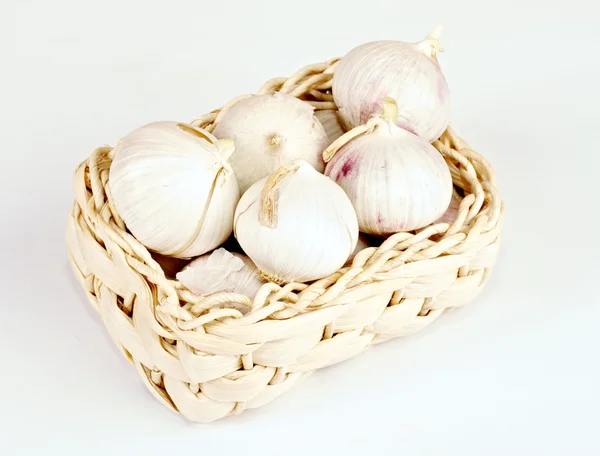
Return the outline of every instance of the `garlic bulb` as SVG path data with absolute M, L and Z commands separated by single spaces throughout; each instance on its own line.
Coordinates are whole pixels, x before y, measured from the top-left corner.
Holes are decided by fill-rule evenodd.
M 330 275 L 343 265 L 357 244 L 358 230 L 356 215 L 348 198 L 342 189 L 332 181 L 318 172 L 304 160 L 295 160 L 291 164 L 281 168 L 272 175 L 257 182 L 243 195 L 236 210 L 234 222 L 234 233 L 241 246 L 258 267 L 262 276 L 277 283 L 310 281 Z
M 333 76 L 333 96 L 344 122 L 349 129 L 366 123 L 370 117 L 381 113 L 383 98 L 388 97 L 394 98 L 400 108 L 397 125 L 416 134 L 430 142 L 438 138 L 444 131 L 449 123 L 451 111 L 448 85 L 442 73 L 435 54 L 441 50 L 438 39 L 442 29 L 438 27 L 424 40 L 418 43 L 407 43 L 392 41 L 379 41 L 363 44 L 350 51 L 338 64 Z
M 242 194 L 255 182 L 271 174 L 281 167 L 288 164 L 295 159 L 303 159 L 320 172 L 325 169 L 321 154 L 323 150 L 329 143 L 325 130 L 314 115 L 314 107 L 292 96 L 282 93 L 273 94 L 257 95 L 243 100 L 234 105 L 217 124 L 213 132 L 217 138 L 230 138 L 235 141 L 236 152 L 229 161 L 237 178 Z
M 315 111 L 315 115 L 323 127 L 328 137 L 330 144 L 343 135 L 345 131 L 344 130 L 337 110 L 329 109 L 324 110 L 319 110 Z
M 441 217 L 434 222 L 437 223 L 445 223 L 452 224 L 456 219 L 458 215 L 458 209 L 459 211 L 461 201 L 457 195 L 453 195 L 450 204 L 447 209 Z
M 256 267 L 249 258 L 244 255 L 230 252 L 223 248 L 219 248 L 211 253 L 196 258 L 176 276 L 179 281 L 192 292 L 199 295 L 221 292 L 233 292 L 243 294 L 249 297 L 254 297 L 264 282 L 259 275 Z
M 427 141 L 399 127 L 394 124 L 396 104 L 390 98 L 384 104 L 384 118 L 372 118 L 364 128 L 366 133 L 355 137 L 340 148 L 327 165 L 325 173 L 343 188 L 349 197 L 356 211 L 360 230 L 368 234 L 382 235 L 418 229 L 432 223 L 442 215 L 449 205 L 452 194 L 452 181 L 450 171 L 441 154 Z M 331 156 L 329 148 L 324 154 L 329 160 Z
M 188 258 L 199 255 L 213 249 L 223 242 L 231 234 L 234 210 L 239 198 L 238 184 L 226 160 L 234 150 L 233 140 L 217 140 L 209 133 L 186 124 L 174 122 L 156 122 L 138 128 L 120 140 L 114 149 L 114 159 L 110 168 L 109 187 L 116 209 L 133 235 L 148 248 L 161 254 L 179 258 Z

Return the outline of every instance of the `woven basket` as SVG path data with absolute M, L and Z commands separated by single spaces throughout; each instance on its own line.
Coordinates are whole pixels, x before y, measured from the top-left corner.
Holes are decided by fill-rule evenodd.
M 487 162 L 449 129 L 433 144 L 444 156 L 450 168 L 455 188 L 464 196 L 456 220 L 451 224 L 439 223 L 414 232 L 403 232 L 391 236 L 378 248 L 368 248 L 359 253 L 350 265 L 327 277 L 311 284 L 293 283 L 282 286 L 271 283 L 264 285 L 253 300 L 239 294 L 219 293 L 198 298 L 178 282 L 169 279 L 147 249 L 130 234 L 116 211 L 107 186 L 112 156 L 111 147 L 100 147 L 76 169 L 74 180 L 75 203 L 68 224 L 67 241 L 73 270 L 119 349 L 134 364 L 151 393 L 166 406 L 197 422 L 208 422 L 251 408 L 260 407 L 291 388 L 315 370 L 355 356 L 374 344 L 421 330 L 448 309 L 461 306 L 473 299 L 486 283 L 498 252 L 503 205 L 496 189 L 494 174 Z M 305 100 L 318 109 L 335 108 L 331 93 L 332 77 L 337 59 L 305 67 L 290 78 L 270 80 L 258 93 L 284 92 Z M 223 107 L 191 122 L 211 131 L 227 109 L 244 97 L 239 97 Z

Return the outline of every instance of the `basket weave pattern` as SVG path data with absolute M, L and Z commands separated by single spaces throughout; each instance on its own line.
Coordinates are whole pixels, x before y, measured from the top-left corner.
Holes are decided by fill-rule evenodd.
M 381 246 L 368 248 L 357 254 L 352 263 L 328 277 L 310 284 L 292 283 L 281 286 L 271 283 L 265 284 L 254 299 L 231 293 L 219 293 L 202 297 L 194 295 L 177 281 L 169 280 L 145 247 L 130 234 L 116 211 L 107 185 L 112 156 L 111 147 L 99 147 L 77 170 L 74 177 L 75 202 L 68 224 L 67 240 L 72 266 L 90 301 L 101 316 L 116 345 L 136 367 L 150 392 L 165 405 L 193 421 L 208 422 L 250 408 L 260 407 L 291 388 L 315 370 L 355 356 L 374 344 L 418 331 L 439 317 L 445 310 L 463 305 L 473 299 L 487 281 L 498 252 L 503 206 L 496 189 L 494 174 L 488 163 L 449 128 L 434 144 L 448 163 L 456 189 L 461 189 L 464 196 L 456 219 L 452 224 L 440 223 L 412 233 L 398 233 L 385 240 Z M 258 93 L 284 92 L 305 100 L 318 109 L 336 108 L 330 91 L 335 60 L 305 67 L 290 78 L 272 79 Z M 194 120 L 192 124 L 212 131 L 222 114 L 247 95 L 235 99 L 222 108 Z

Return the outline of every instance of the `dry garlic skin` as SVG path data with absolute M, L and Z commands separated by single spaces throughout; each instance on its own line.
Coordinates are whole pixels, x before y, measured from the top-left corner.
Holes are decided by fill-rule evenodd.
M 276 214 L 274 226 L 261 222 L 261 212 L 264 208 L 263 190 L 269 178 L 264 178 L 252 186 L 242 197 L 235 212 L 234 233 L 240 245 L 257 266 L 263 276 L 278 283 L 293 282 L 304 282 L 326 277 L 342 267 L 355 248 L 358 237 L 358 226 L 355 212 L 348 198 L 342 189 L 331 180 L 319 173 L 306 162 L 302 162 L 298 169 L 285 176 L 275 191 L 276 201 Z
M 226 158 L 233 150 L 233 141 L 219 141 L 207 132 L 178 122 L 155 122 L 139 128 L 120 140 L 114 150 L 114 158 L 110 169 L 109 188 L 117 211 L 133 235 L 149 249 L 164 255 L 181 258 L 188 258 L 202 254 L 220 245 L 231 234 L 234 210 L 240 195 L 238 185 Z
M 397 125 L 431 142 L 439 137 L 447 127 L 451 115 L 450 95 L 447 83 L 435 56 L 439 44 L 434 36 L 419 43 L 405 43 L 393 41 L 380 41 L 363 44 L 353 49 L 338 63 L 333 80 L 333 95 L 341 116 L 348 129 L 364 124 L 373 116 L 382 113 L 382 102 L 387 96 L 395 99 L 399 108 Z
M 437 220 L 447 210 L 452 194 L 452 180 L 448 167 L 440 153 L 425 140 L 390 124 L 392 135 L 387 128 L 378 127 L 373 133 L 357 137 L 342 147 L 328 164 L 325 173 L 342 187 L 350 199 L 356 211 L 361 232 L 378 235 L 384 235 L 421 228 Z
M 241 193 L 245 192 L 252 184 L 274 172 L 295 159 L 303 159 L 320 172 L 325 169 L 321 154 L 323 150 L 329 143 L 326 132 L 314 114 L 314 107 L 292 96 L 280 93 L 253 96 L 243 100 L 234 105 L 217 124 L 213 132 L 217 138 L 229 138 L 235 140 L 236 152 L 231 158 L 230 162 L 239 184 Z
M 264 282 L 258 274 L 257 268 L 247 256 L 234 252 L 230 252 L 223 248 L 219 248 L 212 252 L 201 256 L 195 259 L 177 274 L 177 279 L 186 287 L 195 294 L 204 295 L 219 292 L 231 292 L 243 294 L 250 297 L 254 297 Z

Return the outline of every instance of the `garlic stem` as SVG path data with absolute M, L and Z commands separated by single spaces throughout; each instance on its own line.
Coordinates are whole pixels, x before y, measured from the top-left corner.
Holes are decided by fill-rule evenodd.
M 443 25 L 439 24 L 433 31 L 429 33 L 425 39 L 415 44 L 420 51 L 437 62 L 437 53 L 444 51 L 440 44 L 439 39 L 443 30 Z
M 398 118 L 398 107 L 396 101 L 390 97 L 386 97 L 383 101 L 383 111 L 382 118 L 395 124 Z
M 277 228 L 277 215 L 279 194 L 278 189 L 279 186 L 287 176 L 298 170 L 302 162 L 297 159 L 288 165 L 282 167 L 268 178 L 261 192 L 260 203 L 259 218 L 261 225 L 270 228 Z
M 434 29 L 433 31 L 428 34 L 427 39 L 436 39 L 436 40 L 440 38 L 441 34 L 443 31 L 444 27 L 442 23 L 439 23 Z
M 339 149 L 356 137 L 361 135 L 369 131 L 373 127 L 368 123 L 354 128 L 343 135 L 336 140 L 325 149 L 322 155 L 323 159 L 325 163 L 329 162 L 335 155 Z
M 365 124 L 354 128 L 343 135 L 326 148 L 322 155 L 324 163 L 328 163 L 343 146 L 358 136 L 372 132 L 375 128 L 391 124 L 389 123 L 395 124 L 398 116 L 398 107 L 396 101 L 390 97 L 386 97 L 383 101 L 383 113 L 381 117 L 373 117 Z

